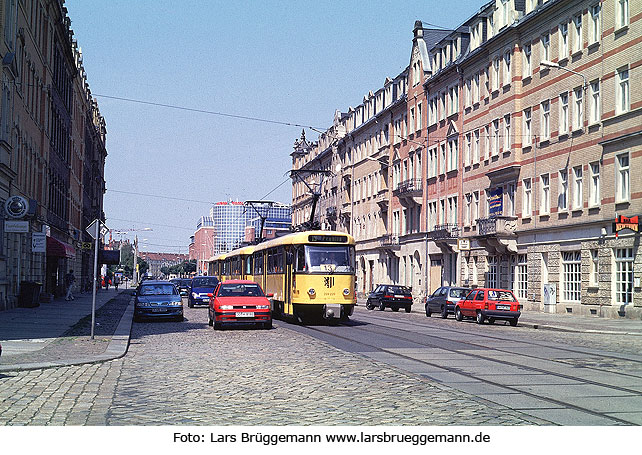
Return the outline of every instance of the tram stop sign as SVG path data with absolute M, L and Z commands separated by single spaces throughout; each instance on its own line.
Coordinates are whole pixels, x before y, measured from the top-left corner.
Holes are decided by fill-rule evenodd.
M 101 238 L 105 236 L 109 230 L 105 224 L 99 219 L 95 219 L 89 226 L 87 226 L 86 231 L 93 239 L 97 239 L 96 238 L 97 229 Z

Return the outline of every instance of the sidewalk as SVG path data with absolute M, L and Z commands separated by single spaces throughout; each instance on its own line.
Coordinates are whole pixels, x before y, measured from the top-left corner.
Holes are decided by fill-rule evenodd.
M 88 292 L 75 294 L 75 299 L 71 301 L 59 298 L 34 308 L 15 308 L 0 312 L 0 343 L 2 347 L 2 354 L 0 358 L 0 372 L 36 369 L 58 366 L 100 362 L 122 357 L 126 352 L 128 346 L 132 322 L 133 308 L 132 289 L 121 288 L 117 291 L 113 288 L 96 292 L 96 324 L 94 332 L 94 341 L 90 339 L 91 327 L 92 294 Z

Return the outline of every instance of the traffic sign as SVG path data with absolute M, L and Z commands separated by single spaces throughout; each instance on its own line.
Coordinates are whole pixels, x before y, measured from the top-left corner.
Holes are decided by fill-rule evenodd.
M 35 252 L 42 253 L 46 253 L 46 233 L 34 232 L 32 234 L 32 252 L 37 253 Z
M 87 226 L 86 231 L 93 239 L 96 239 L 96 234 L 99 230 L 99 237 L 103 237 L 107 234 L 109 230 L 105 224 L 99 219 L 95 219 L 91 224 Z

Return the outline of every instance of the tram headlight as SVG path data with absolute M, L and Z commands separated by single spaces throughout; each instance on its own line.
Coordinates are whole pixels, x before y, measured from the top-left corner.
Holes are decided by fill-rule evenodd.
M 308 291 L 308 293 L 310 296 L 314 296 L 316 293 L 315 289 L 314 288 L 310 288 Z
M 346 296 L 348 296 L 350 294 L 350 290 L 347 288 L 346 287 L 343 291 L 343 295 Z

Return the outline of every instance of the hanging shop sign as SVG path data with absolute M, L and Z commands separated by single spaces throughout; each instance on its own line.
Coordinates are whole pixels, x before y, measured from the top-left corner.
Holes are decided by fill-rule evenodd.
M 621 215 L 617 216 L 613 225 L 613 230 L 617 239 L 618 233 L 623 230 L 628 229 L 638 233 L 640 232 L 639 216 L 630 217 L 630 218 Z
M 29 233 L 29 221 L 22 221 L 6 220 L 4 227 L 5 232 L 10 233 Z
M 37 253 L 46 253 L 46 234 L 39 232 L 32 232 L 32 252 Z

